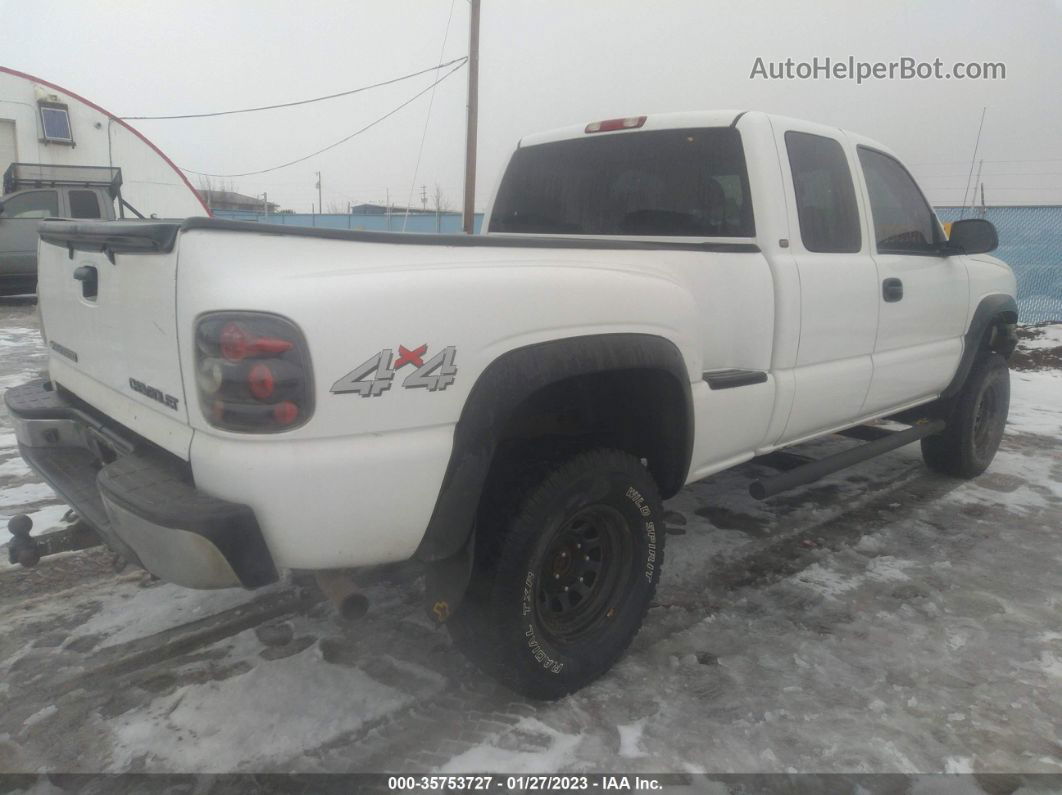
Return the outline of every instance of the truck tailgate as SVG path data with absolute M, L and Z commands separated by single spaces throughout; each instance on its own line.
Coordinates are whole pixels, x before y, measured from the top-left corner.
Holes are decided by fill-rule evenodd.
M 191 436 L 180 367 L 176 323 L 177 253 L 173 246 L 179 223 L 45 221 L 41 226 L 38 291 L 44 333 L 49 349 L 49 367 L 52 380 L 123 425 L 182 458 L 187 458 Z

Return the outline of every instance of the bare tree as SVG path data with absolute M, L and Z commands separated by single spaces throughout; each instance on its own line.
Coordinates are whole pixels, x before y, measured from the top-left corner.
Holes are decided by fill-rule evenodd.
M 436 231 L 441 233 L 441 218 L 444 213 L 448 213 L 451 209 L 449 203 L 442 190 L 440 185 L 436 182 L 434 186 L 433 199 L 433 204 L 436 216 Z
M 232 180 L 218 180 L 206 175 L 201 175 L 198 180 L 198 192 L 205 204 L 213 210 L 213 202 L 217 195 L 223 192 L 237 192 L 237 188 L 235 184 Z

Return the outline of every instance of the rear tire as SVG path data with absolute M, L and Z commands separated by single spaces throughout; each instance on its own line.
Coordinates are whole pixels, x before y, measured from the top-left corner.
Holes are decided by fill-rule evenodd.
M 972 478 L 984 472 L 990 464 L 1000 444 L 1008 415 L 1010 395 L 1009 370 L 1005 359 L 997 353 L 987 353 L 975 363 L 961 391 L 950 408 L 946 428 L 941 434 L 927 437 L 921 441 L 923 459 L 930 469 L 955 477 Z
M 582 687 L 608 670 L 621 656 L 640 627 L 660 575 L 665 537 L 662 506 L 655 482 L 637 458 L 617 450 L 599 449 L 578 454 L 563 463 L 548 466 L 521 486 L 509 486 L 486 504 L 495 506 L 484 512 L 478 523 L 476 561 L 469 590 L 460 608 L 446 624 L 457 645 L 487 674 L 521 694 L 535 699 L 556 699 Z

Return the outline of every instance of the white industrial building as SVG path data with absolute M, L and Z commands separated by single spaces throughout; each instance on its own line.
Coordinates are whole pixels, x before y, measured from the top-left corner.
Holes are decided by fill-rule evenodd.
M 29 163 L 53 166 L 103 166 L 120 168 L 122 176 L 121 197 L 145 216 L 168 218 L 209 215 L 209 211 L 183 173 L 151 142 L 127 123 L 84 98 L 42 79 L 0 66 L 0 174 L 13 163 Z

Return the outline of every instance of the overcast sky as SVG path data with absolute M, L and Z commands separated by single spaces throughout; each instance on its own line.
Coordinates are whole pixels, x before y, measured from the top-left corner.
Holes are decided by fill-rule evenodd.
M 885 142 L 905 158 L 937 205 L 962 201 L 982 107 L 988 105 L 980 149 L 988 203 L 1062 203 L 1062 0 L 891 2 L 721 2 L 714 0 L 482 0 L 478 208 L 484 207 L 514 143 L 529 132 L 602 118 L 674 110 L 727 108 L 767 110 L 849 128 Z M 159 2 L 0 0 L 4 34 L 0 62 L 73 90 L 118 115 L 196 113 L 292 101 L 351 89 L 424 68 L 467 53 L 468 0 L 399 0 L 351 2 L 247 0 Z M 322 171 L 325 208 L 385 198 L 399 204 L 439 186 L 454 209 L 461 203 L 467 71 L 462 69 L 437 86 L 419 168 L 414 176 L 429 106 L 428 93 L 374 128 L 325 154 L 269 174 L 232 178 L 235 188 L 307 213 L 317 198 L 315 171 Z M 427 75 L 365 93 L 308 106 L 212 119 L 132 122 L 185 169 L 225 174 L 261 170 L 299 157 L 333 143 L 403 103 L 435 79 Z M 749 79 L 757 55 L 768 61 L 851 56 L 864 61 L 900 59 L 1004 62 L 1006 80 L 849 81 Z

